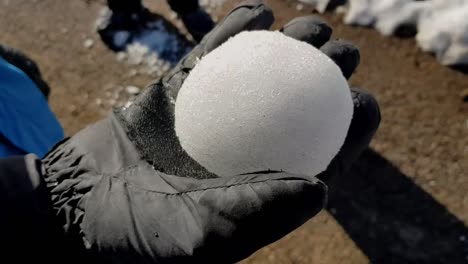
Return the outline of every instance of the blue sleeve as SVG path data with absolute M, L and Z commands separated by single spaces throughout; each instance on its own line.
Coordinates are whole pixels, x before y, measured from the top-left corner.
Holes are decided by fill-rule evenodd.
M 64 137 L 63 129 L 55 116 L 50 109 L 46 99 L 30 78 L 26 74 L 16 67 L 0 57 L 0 134 L 8 143 L 0 147 L 0 157 L 9 155 L 12 151 L 28 153 L 33 153 L 40 157 L 44 156 L 53 145 Z

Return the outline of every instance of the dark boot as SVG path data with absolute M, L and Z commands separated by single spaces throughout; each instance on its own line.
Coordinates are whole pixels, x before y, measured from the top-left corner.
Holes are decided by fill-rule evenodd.
M 213 29 L 215 24 L 209 15 L 204 10 L 200 8 L 198 0 L 168 0 L 168 4 L 170 5 L 171 9 L 179 15 L 183 22 L 185 26 L 194 39 L 194 40 L 198 42 L 209 32 Z
M 127 43 L 131 41 L 131 34 L 127 34 L 124 32 L 135 32 L 145 24 L 149 17 L 149 11 L 143 7 L 141 0 L 108 0 L 108 9 L 103 12 L 98 19 L 97 28 L 98 33 L 109 48 L 115 51 L 119 51 L 124 49 Z M 121 32 L 118 38 L 117 37 L 116 32 Z
M 118 13 L 123 14 L 128 13 L 126 14 L 138 13 L 143 7 L 141 0 L 109 0 L 107 1 L 109 9 L 114 13 Z

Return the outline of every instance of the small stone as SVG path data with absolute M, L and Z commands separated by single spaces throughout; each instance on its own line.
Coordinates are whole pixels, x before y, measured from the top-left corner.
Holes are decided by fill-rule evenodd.
M 97 97 L 96 101 L 95 101 L 98 106 L 102 106 L 102 99 L 98 98 Z
M 466 89 L 462 91 L 461 94 L 461 95 L 463 102 L 468 103 L 468 89 Z
M 133 103 L 132 101 L 127 101 L 124 105 L 123 107 L 126 108 L 130 107 Z
M 86 39 L 84 42 L 84 47 L 88 49 L 92 47 L 94 44 L 94 40 L 90 39 Z
M 177 20 L 178 21 L 174 21 L 176 22 L 174 23 L 177 28 L 183 28 L 184 25 L 183 24 L 181 21 Z
M 169 63 L 166 63 L 162 65 L 162 71 L 165 72 L 169 71 L 171 66 L 170 65 Z
M 74 105 L 70 105 L 68 108 L 72 116 L 77 116 L 78 114 L 78 108 Z
M 108 103 L 111 107 L 112 106 L 116 105 L 117 101 L 114 99 L 112 99 L 108 101 Z
M 118 108 L 120 108 L 124 107 L 124 106 L 126 102 L 127 101 L 118 101 L 116 105 L 114 105 Z
M 135 69 L 132 69 L 131 71 L 130 69 L 129 76 L 133 77 L 137 75 L 138 73 L 139 72 Z
M 304 5 L 302 4 L 297 4 L 296 7 L 297 12 L 298 11 L 302 11 L 304 7 Z
M 432 187 L 436 186 L 436 182 L 433 180 L 432 179 L 429 183 L 430 186 Z
M 124 52 L 120 52 L 118 53 L 117 53 L 116 57 L 117 61 L 119 61 L 120 62 L 125 60 L 126 58 L 127 60 L 127 54 Z
M 178 17 L 177 13 L 173 12 L 170 12 L 169 17 L 171 19 L 176 19 Z
M 345 14 L 348 10 L 349 9 L 345 6 L 340 6 L 336 8 L 335 13 L 338 14 Z
M 140 92 L 140 88 L 139 88 L 135 86 L 127 86 L 125 89 L 125 90 L 127 93 L 127 94 L 131 95 L 135 95 L 139 93 Z

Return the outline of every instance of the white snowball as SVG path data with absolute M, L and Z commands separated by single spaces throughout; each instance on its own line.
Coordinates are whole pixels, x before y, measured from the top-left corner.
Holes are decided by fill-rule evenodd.
M 179 92 L 175 107 L 175 128 L 181 144 L 188 154 L 208 170 L 220 176 L 227 176 L 267 170 L 274 170 L 313 176 L 325 170 L 344 142 L 353 113 L 353 104 L 348 85 L 339 68 L 332 60 L 311 45 L 290 38 L 279 32 L 257 31 L 240 33 L 202 59 L 191 72 Z

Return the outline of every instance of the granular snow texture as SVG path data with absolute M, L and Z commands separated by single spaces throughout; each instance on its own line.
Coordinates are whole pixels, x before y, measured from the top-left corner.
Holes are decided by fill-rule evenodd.
M 182 145 L 189 155 L 212 172 L 222 176 L 226 176 L 266 170 L 285 171 L 298 174 L 314 176 L 325 170 L 344 142 L 352 115 L 353 107 L 348 85 L 338 66 L 325 55 L 312 46 L 285 36 L 280 32 L 257 31 L 240 33 L 202 59 L 189 75 L 179 93 L 176 104 L 175 117 L 176 132 Z

